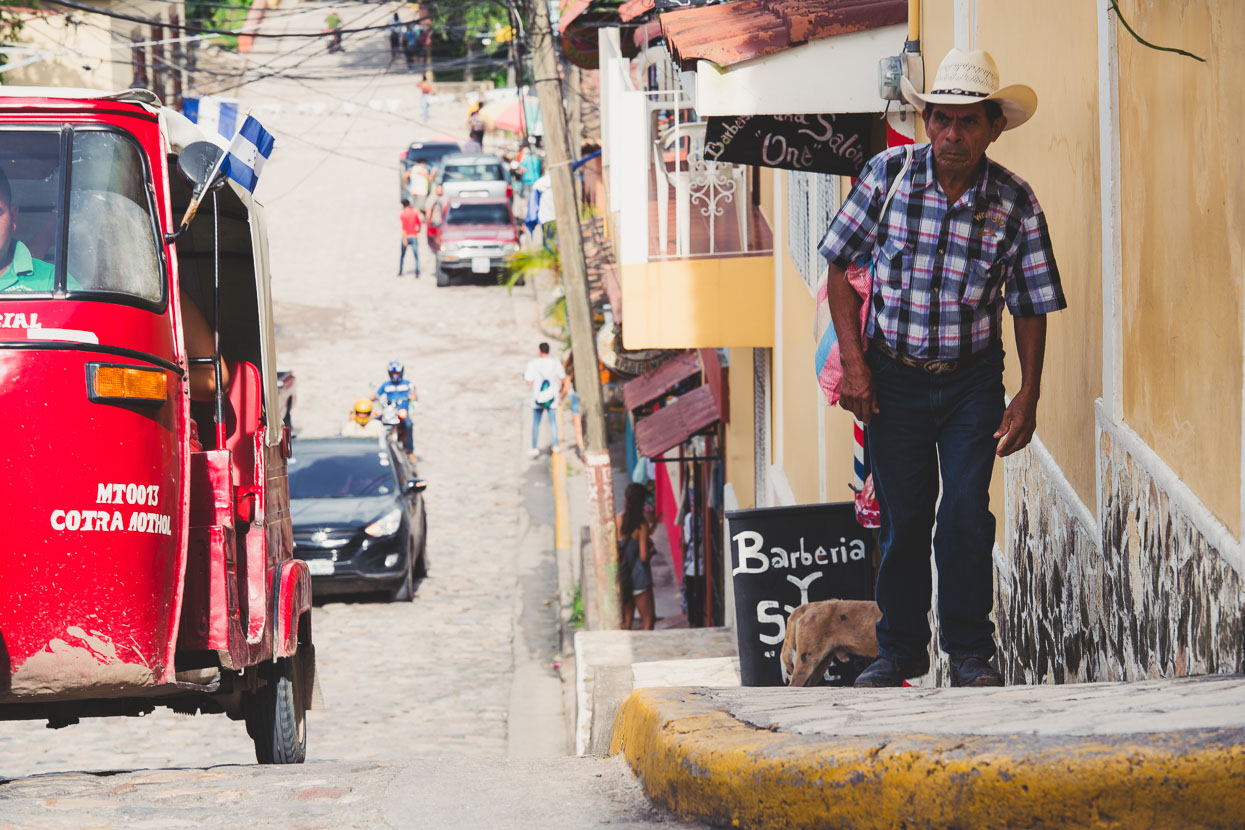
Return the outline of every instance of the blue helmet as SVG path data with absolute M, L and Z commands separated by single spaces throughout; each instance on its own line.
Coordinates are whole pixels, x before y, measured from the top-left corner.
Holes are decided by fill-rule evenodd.
M 404 374 L 404 364 L 398 360 L 393 360 L 388 365 L 388 373 L 391 379 L 396 382 L 402 378 Z

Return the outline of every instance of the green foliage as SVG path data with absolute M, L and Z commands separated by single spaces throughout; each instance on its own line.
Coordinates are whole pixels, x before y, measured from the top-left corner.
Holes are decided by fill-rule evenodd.
M 185 4 L 187 21 L 200 25 L 204 28 L 234 30 L 241 28 L 245 21 L 253 0 L 187 0 Z M 232 35 L 221 35 L 206 41 L 231 51 L 237 51 L 237 37 Z
M 576 586 L 571 595 L 571 613 L 568 621 L 568 625 L 573 628 L 582 628 L 585 624 L 585 613 L 583 600 L 580 586 Z
M 521 278 L 526 282 L 540 274 L 550 271 L 560 280 L 561 270 L 560 256 L 556 250 L 550 251 L 543 246 L 521 249 L 514 254 L 501 281 L 507 288 L 512 289 Z

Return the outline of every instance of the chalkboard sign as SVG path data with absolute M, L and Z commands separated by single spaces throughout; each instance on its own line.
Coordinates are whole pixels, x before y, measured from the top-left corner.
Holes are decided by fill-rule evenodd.
M 786 684 L 785 672 L 779 653 L 785 637 L 787 616 L 800 604 L 828 599 L 873 600 L 872 533 L 856 523 L 853 502 L 728 511 L 732 568 L 742 686 L 777 686 Z
M 708 160 L 847 176 L 858 176 L 870 157 L 871 135 L 879 119 L 873 114 L 818 114 L 810 115 L 734 116 L 709 118 L 705 139 L 705 155 Z

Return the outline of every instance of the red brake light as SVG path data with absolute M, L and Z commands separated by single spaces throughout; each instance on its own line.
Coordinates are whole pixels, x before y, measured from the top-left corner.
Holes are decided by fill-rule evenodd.
M 506 188 L 505 196 L 508 201 L 513 200 L 513 191 L 512 186 L 508 184 Z

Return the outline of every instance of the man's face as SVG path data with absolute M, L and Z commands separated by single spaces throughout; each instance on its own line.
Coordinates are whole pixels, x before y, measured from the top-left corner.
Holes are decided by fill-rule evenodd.
M 6 198 L 0 192 L 0 265 L 7 266 L 11 258 L 10 244 L 15 237 L 17 219 L 17 207 L 11 204 L 11 200 Z
M 989 144 L 998 138 L 1006 125 L 1006 117 L 1001 117 L 992 122 L 988 120 L 984 104 L 979 102 L 970 104 L 936 104 L 929 116 L 925 118 L 926 131 L 930 138 L 938 174 L 965 175 L 976 170 Z

